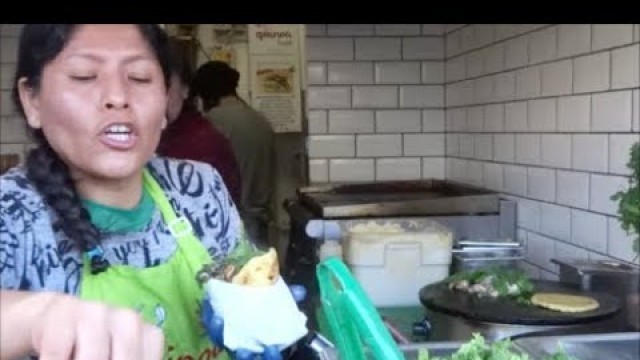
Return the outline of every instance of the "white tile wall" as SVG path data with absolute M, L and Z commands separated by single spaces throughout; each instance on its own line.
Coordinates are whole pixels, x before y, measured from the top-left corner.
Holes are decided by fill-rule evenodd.
M 308 83 L 312 85 L 321 84 L 327 84 L 327 67 L 325 63 L 318 63 L 310 62 L 307 66 L 307 77 Z
M 592 95 L 592 131 L 603 132 L 629 132 L 631 129 L 631 118 L 632 106 L 631 91 L 618 91 L 596 94 Z
M 355 145 L 353 136 L 345 135 L 313 135 L 309 137 L 308 144 L 308 148 L 309 156 L 313 158 L 351 157 L 355 157 Z
M 328 120 L 328 132 L 338 134 L 374 133 L 374 112 L 370 110 L 330 110 Z
M 422 82 L 426 84 L 443 84 L 445 75 L 444 72 L 444 66 L 442 62 L 428 61 L 424 61 L 421 68 Z
M 445 25 L 443 24 L 422 24 L 422 34 L 425 35 L 431 35 L 442 36 L 444 33 L 445 29 Z
M 445 132 L 445 110 L 422 110 L 422 132 Z
M 331 159 L 329 166 L 330 181 L 335 182 L 366 182 L 375 180 L 375 167 L 373 159 Z
M 320 86 L 316 87 L 310 87 L 308 91 L 308 103 L 310 109 L 348 108 L 351 106 L 351 89 L 348 87 L 343 87 L 333 86 L 331 87 Z
M 640 86 L 640 45 L 636 44 L 631 46 L 613 50 L 612 55 L 612 88 L 616 89 L 621 88 L 636 87 Z
M 408 85 L 404 86 L 400 86 L 400 107 L 407 108 L 440 108 L 444 106 L 444 88 L 439 85 Z
M 404 150 L 403 152 L 405 156 L 443 156 L 445 152 L 445 134 L 406 134 L 404 137 Z
M 402 156 L 402 135 L 361 135 L 357 137 L 357 157 L 383 157 Z
M 633 253 L 630 251 L 634 237 L 623 229 L 622 229 L 619 221 L 615 218 L 608 218 L 608 253 L 609 255 L 625 261 L 632 261 L 634 257 Z
M 422 158 L 422 175 L 423 179 L 445 179 L 445 158 Z
M 396 108 L 398 105 L 398 88 L 395 86 L 379 86 L 353 86 L 353 108 Z
M 327 112 L 324 110 L 310 110 L 308 113 L 308 119 L 309 123 L 308 130 L 310 134 L 319 134 L 326 133 L 328 129 L 327 116 Z
M 633 24 L 593 24 L 593 43 L 592 50 L 598 50 L 613 47 L 629 43 L 633 40 Z
M 422 31 L 422 28 L 420 24 L 376 24 L 375 27 L 375 34 L 378 35 L 408 36 L 415 35 L 420 35 Z
M 310 182 L 315 183 L 323 183 L 329 181 L 328 162 L 326 159 L 311 159 L 309 162 L 309 172 Z
M 397 158 L 393 159 L 376 159 L 376 169 L 377 179 L 382 181 L 393 180 L 409 180 L 419 178 L 421 177 L 421 158 Z
M 309 37 L 307 40 L 307 54 L 308 60 L 312 61 L 353 60 L 354 56 L 354 40 L 349 38 L 323 38 Z
M 421 115 L 420 110 L 381 110 L 376 112 L 376 131 L 379 133 L 388 133 L 421 132 Z
M 421 66 L 420 62 L 382 62 L 375 65 L 375 77 L 376 83 L 385 84 L 407 84 L 420 83 L 421 79 Z
M 582 56 L 574 59 L 574 87 L 573 89 L 575 93 L 586 92 L 591 92 L 608 90 L 610 86 L 610 52 L 603 52 L 591 55 Z
M 337 63 L 329 63 L 328 68 L 328 84 L 373 84 L 373 63 L 369 62 L 355 62 L 351 63 L 347 62 L 341 62 Z
M 369 37 L 365 38 L 355 38 L 355 60 L 397 60 L 401 59 L 401 38 L 386 38 Z
M 327 27 L 327 34 L 335 36 L 347 36 L 370 35 L 374 35 L 374 25 L 370 24 L 328 24 Z
M 630 145 L 640 140 L 640 60 L 640 36 L 633 35 L 634 27 L 630 24 L 598 24 L 520 25 L 500 24 L 494 26 L 493 36 L 484 35 L 484 40 L 479 40 L 479 25 L 469 25 L 446 33 L 445 40 L 447 45 L 446 76 L 446 177 L 473 183 L 482 183 L 485 187 L 505 193 L 519 202 L 518 226 L 520 238 L 528 241 L 532 266 L 540 276 L 555 277 L 558 269 L 547 261 L 554 255 L 588 258 L 610 258 L 632 260 L 629 240 L 626 245 L 613 245 L 613 238 L 623 239 L 617 222 L 616 203 L 610 200 L 611 195 L 626 184 L 629 171 L 626 167 Z M 483 180 L 478 180 L 479 164 L 483 165 Z M 483 127 L 476 125 L 482 119 Z
M 407 60 L 441 60 L 444 56 L 444 40 L 440 37 L 406 37 L 402 39 L 402 59 Z

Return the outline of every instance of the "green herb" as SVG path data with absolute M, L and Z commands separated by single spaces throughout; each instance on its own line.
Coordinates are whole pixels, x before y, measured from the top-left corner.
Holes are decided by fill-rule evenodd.
M 627 166 L 632 172 L 629 182 L 629 188 L 624 191 L 619 191 L 611 196 L 611 200 L 618 201 L 618 213 L 620 216 L 619 220 L 621 224 L 622 229 L 637 236 L 633 240 L 632 250 L 636 255 L 636 259 L 640 254 L 640 142 L 636 142 L 631 148 L 630 153 L 630 159 Z
M 520 270 L 516 270 L 499 267 L 488 267 L 472 271 L 457 273 L 444 280 L 449 284 L 457 283 L 461 281 L 467 281 L 470 286 L 483 282 L 487 278 L 491 277 L 490 282 L 492 288 L 497 292 L 499 297 L 504 298 L 509 298 L 523 304 L 527 304 L 534 291 L 534 286 L 524 271 Z M 518 289 L 514 292 L 508 290 L 515 285 Z

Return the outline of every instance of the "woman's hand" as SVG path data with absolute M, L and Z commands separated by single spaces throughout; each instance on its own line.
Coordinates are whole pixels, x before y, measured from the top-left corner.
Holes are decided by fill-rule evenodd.
M 162 359 L 164 348 L 164 338 L 160 329 L 146 323 L 138 314 L 131 310 L 114 308 L 95 302 L 86 301 L 67 295 L 48 293 L 40 293 L 8 292 L 2 291 L 2 300 L 10 302 L 2 304 L 2 346 L 27 342 L 31 351 L 44 360 L 62 360 L 75 359 L 79 360 L 142 359 Z M 10 329 L 14 326 L 22 330 L 12 334 Z M 11 357 L 3 352 L 1 358 Z

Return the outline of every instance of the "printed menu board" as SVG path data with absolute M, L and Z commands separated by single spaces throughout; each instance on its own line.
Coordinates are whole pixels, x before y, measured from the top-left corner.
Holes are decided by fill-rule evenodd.
M 302 103 L 301 98 L 301 61 L 300 46 L 301 26 L 285 24 L 251 24 L 248 28 L 250 71 L 249 77 L 252 105 L 258 110 L 265 114 L 272 124 L 276 132 L 301 132 Z

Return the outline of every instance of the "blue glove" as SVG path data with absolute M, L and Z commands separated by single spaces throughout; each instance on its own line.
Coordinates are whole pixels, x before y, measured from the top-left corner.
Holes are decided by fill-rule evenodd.
M 216 314 L 215 310 L 211 306 L 208 295 L 206 295 L 202 303 L 201 319 L 208 335 L 214 344 L 221 348 L 225 348 L 232 359 L 239 360 L 252 360 L 257 359 L 261 355 L 263 360 L 283 360 L 283 357 L 277 346 L 265 346 L 262 353 L 256 353 L 246 349 L 238 349 L 234 352 L 224 347 L 224 341 L 223 337 L 224 329 L 224 322 L 222 318 Z M 289 288 L 296 302 L 299 303 L 306 297 L 306 289 L 300 285 L 291 285 Z

